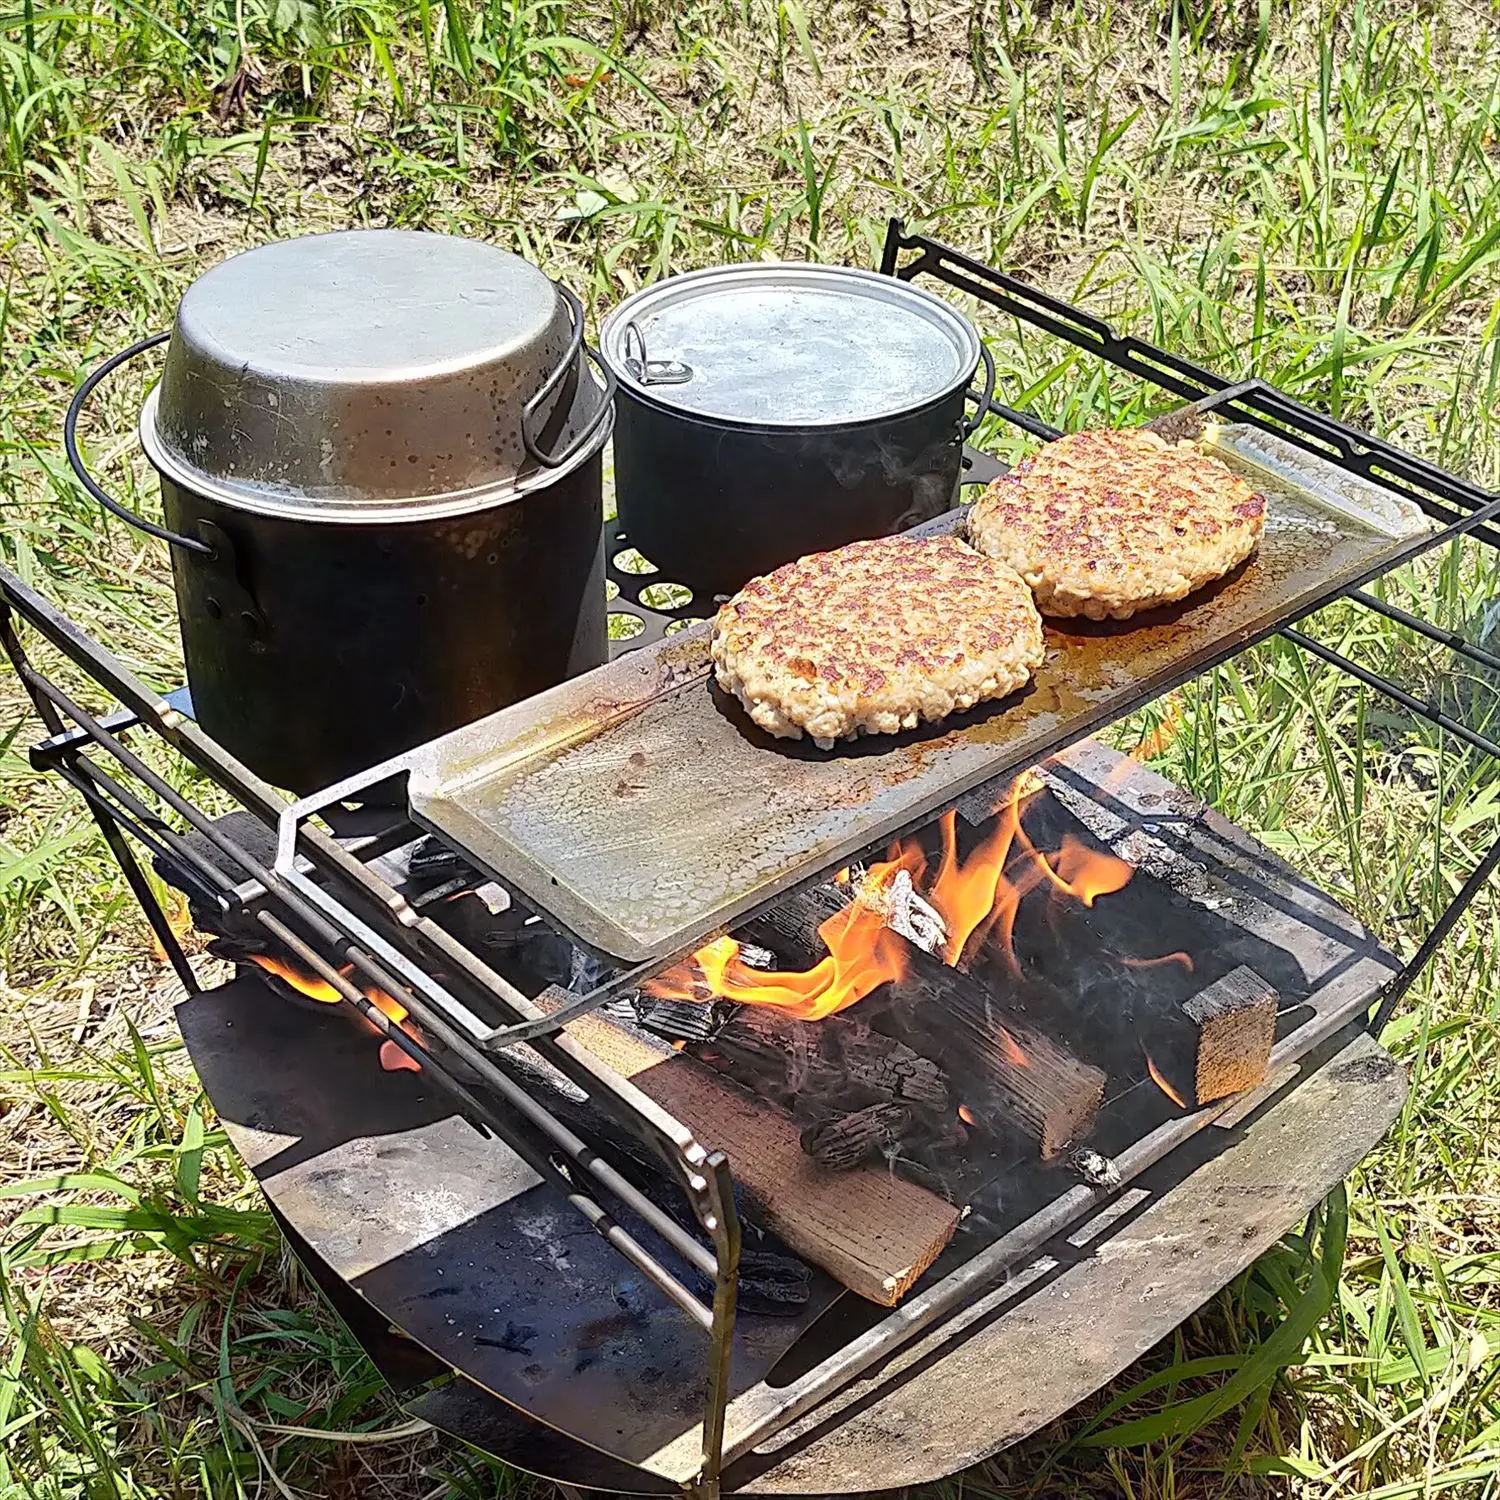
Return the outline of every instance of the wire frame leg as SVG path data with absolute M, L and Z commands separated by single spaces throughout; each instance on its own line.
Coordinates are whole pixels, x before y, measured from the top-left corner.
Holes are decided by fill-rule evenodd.
M 1371 1031 L 1377 1038 L 1390 1019 L 1395 1009 L 1450 934 L 1453 928 L 1500 866 L 1500 836 L 1498 836 L 1445 909 L 1416 952 L 1392 982 L 1371 1022 Z
M 190 996 L 202 990 L 178 939 L 108 805 L 93 792 L 80 787 L 84 800 L 171 966 Z M 0 644 L 11 661 L 49 735 L 62 735 L 67 728 L 55 705 L 32 684 L 33 670 L 14 628 L 14 615 L 8 603 L 0 601 Z
M 85 792 L 84 796 L 112 854 L 119 865 L 160 946 L 189 996 L 201 993 L 201 986 L 155 892 L 147 879 L 117 822 L 104 804 L 93 793 Z

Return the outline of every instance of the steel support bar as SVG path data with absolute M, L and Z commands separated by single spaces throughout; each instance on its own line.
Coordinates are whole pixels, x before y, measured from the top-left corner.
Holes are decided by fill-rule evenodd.
M 1419 947 L 1387 989 L 1371 1021 L 1371 1030 L 1377 1039 L 1399 1003 L 1432 959 L 1461 917 L 1500 867 L 1500 836 L 1496 837 L 1483 857 L 1448 904 Z
M 1467 727 L 1430 703 L 1426 703 L 1389 680 L 1359 665 L 1332 648 L 1326 646 L 1298 630 L 1286 628 L 1279 633 L 1286 639 L 1401 705 L 1425 720 L 1434 724 L 1500 764 L 1500 745 L 1488 737 Z
M 1500 671 L 1500 656 L 1472 644 L 1459 633 L 1436 626 L 1401 608 L 1360 589 L 1355 589 L 1346 597 L 1434 642 L 1443 645 L 1462 657 L 1492 670 Z

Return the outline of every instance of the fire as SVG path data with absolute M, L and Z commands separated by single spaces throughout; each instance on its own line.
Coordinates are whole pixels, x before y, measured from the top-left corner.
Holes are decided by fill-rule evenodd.
M 1168 1082 L 1147 1052 L 1146 1059 L 1149 1075 L 1165 1095 L 1178 1106 L 1184 1109 L 1188 1108 L 1187 1103 L 1177 1090 Z
M 1006 1058 L 1012 1065 L 1024 1068 L 1030 1066 L 1030 1061 L 1025 1052 L 1009 1031 L 997 1023 L 994 1023 L 1001 1049 Z
M 957 1110 L 958 1116 L 963 1123 L 972 1126 L 977 1125 L 976 1118 L 966 1105 L 959 1103 Z
M 1183 951 L 1179 950 L 1164 955 L 1148 958 L 1121 957 L 1119 961 L 1126 967 L 1147 969 L 1176 963 L 1189 973 L 1194 972 L 1195 964 L 1190 955 Z
M 902 939 L 885 927 L 878 910 L 857 899 L 821 924 L 818 932 L 830 955 L 805 972 L 781 972 L 752 969 L 739 958 L 740 945 L 726 936 L 708 944 L 685 961 L 645 984 L 648 993 L 664 999 L 703 1000 L 706 995 L 773 1007 L 798 1020 L 816 1021 L 850 1006 L 884 984 L 898 980 L 906 973 Z
M 896 845 L 864 874 L 844 868 L 832 877 L 834 885 L 852 892 L 850 904 L 818 927 L 829 956 L 805 972 L 765 972 L 745 965 L 735 939 L 719 937 L 645 985 L 646 992 L 659 998 L 704 1001 L 714 997 L 774 1007 L 801 1021 L 818 1020 L 844 1009 L 905 974 L 905 940 L 893 933 L 883 920 L 893 880 L 904 870 L 917 893 L 943 917 L 941 960 L 955 968 L 990 941 L 1017 975 L 1021 966 L 1013 945 L 1016 917 L 1024 896 L 1041 886 L 1090 908 L 1101 897 L 1121 889 L 1133 875 L 1133 866 L 1111 854 L 1092 850 L 1073 835 L 1064 835 L 1059 849 L 1048 855 L 1037 848 L 1021 826 L 1023 807 L 1046 783 L 1033 770 L 1017 776 L 987 836 L 966 857 L 959 855 L 956 813 L 950 810 L 939 819 L 940 851 L 934 872 L 921 842 L 913 837 Z M 1007 1036 L 1013 1063 L 1026 1065 L 1025 1053 Z
M 325 980 L 303 971 L 271 954 L 253 954 L 249 956 L 255 964 L 278 977 L 300 993 L 315 1001 L 337 1004 L 344 998 Z M 368 986 L 363 992 L 381 1012 L 418 1041 L 422 1040 L 414 1025 L 407 1021 L 409 1012 L 403 1004 L 378 987 Z M 380 1065 L 386 1071 L 420 1071 L 420 1063 L 405 1052 L 393 1041 L 387 1039 L 382 1042 L 379 1052 Z M 346 965 L 338 971 L 344 976 L 352 972 L 352 965 Z

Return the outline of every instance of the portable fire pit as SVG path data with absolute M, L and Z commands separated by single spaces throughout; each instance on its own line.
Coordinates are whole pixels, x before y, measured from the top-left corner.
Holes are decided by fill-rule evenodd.
M 1024 700 L 834 756 L 769 743 L 709 690 L 702 600 L 653 609 L 662 579 L 620 567 L 629 539 L 605 526 L 615 609 L 639 624 L 612 664 L 291 804 L 200 731 L 184 694 L 162 699 L 14 575 L 0 571 L 0 637 L 49 732 L 31 756 L 83 794 L 188 992 L 177 1019 L 204 1086 L 297 1253 L 414 1415 L 556 1482 L 635 1493 L 835 1493 L 922 1483 L 983 1458 L 1059 1416 L 1167 1334 L 1304 1215 L 1370 1150 L 1401 1109 L 1406 1079 L 1373 1038 L 1500 860 L 1491 848 L 1412 959 L 1399 964 L 1353 916 L 1212 810 L 1089 734 L 1274 631 L 1490 757 L 1500 744 L 1294 629 L 1291 622 L 1346 597 L 1491 670 L 1500 659 L 1359 589 L 1367 579 L 1459 537 L 1494 547 L 1500 499 L 1253 382 L 1235 385 L 893 223 L 882 270 L 936 279 L 1182 398 L 1160 429 L 1209 434 L 1269 495 L 1260 560 L 1201 597 L 1123 628 L 1049 626 L 1049 657 Z M 237 977 L 203 993 L 125 836 L 176 886 Z M 140 731 L 156 734 L 231 795 L 237 810 L 212 817 L 130 748 Z M 84 669 L 120 706 L 97 718 L 27 659 L 15 617 Z M 1046 440 L 1056 431 L 992 398 L 988 410 Z

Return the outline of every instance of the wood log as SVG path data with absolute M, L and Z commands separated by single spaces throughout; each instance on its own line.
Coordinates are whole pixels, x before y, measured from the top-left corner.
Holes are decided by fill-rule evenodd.
M 735 938 L 769 949 L 787 970 L 804 971 L 813 967 L 827 956 L 827 949 L 818 935 L 820 924 L 847 908 L 851 892 L 825 884 L 817 884 L 797 890 L 750 918 L 735 931 Z
M 867 1015 L 872 1025 L 937 1063 L 948 1072 L 950 1084 L 983 1129 L 1007 1124 L 1035 1142 L 1044 1159 L 1051 1159 L 1088 1135 L 1103 1098 L 1105 1075 L 1006 1007 L 982 982 L 947 966 L 911 943 L 905 944 L 909 972 L 905 979 L 866 999 L 849 1014 Z M 808 968 L 825 954 L 816 929 L 847 902 L 843 893 L 830 886 L 811 886 L 798 891 L 747 922 L 739 931 L 772 950 L 790 966 Z
M 1152 1016 L 1142 1041 L 1156 1068 L 1188 1104 L 1200 1106 L 1262 1084 L 1268 1076 L 1279 996 L 1273 987 L 1251 968 L 1243 964 L 1189 998 Z
M 1088 1136 L 1104 1097 L 1105 1072 L 1081 1060 L 1063 1045 L 1025 1023 L 971 977 L 908 944 L 906 977 L 869 999 L 871 1024 L 925 1055 L 942 1058 L 958 1097 L 982 1129 L 1008 1125 L 1035 1142 L 1043 1159 L 1053 1159 Z
M 892 1175 L 881 1165 L 837 1173 L 816 1165 L 801 1149 L 798 1126 L 785 1111 L 736 1088 L 729 1080 L 688 1055 L 636 1036 L 604 1017 L 590 1014 L 567 1024 L 566 1032 L 688 1127 L 703 1146 L 727 1152 L 734 1175 L 761 1208 L 768 1227 L 796 1254 L 817 1265 L 858 1295 L 883 1306 L 894 1306 L 949 1242 L 959 1222 L 960 1209 L 930 1191 Z M 537 1002 L 547 1008 L 560 1002 L 560 995 L 544 993 Z

